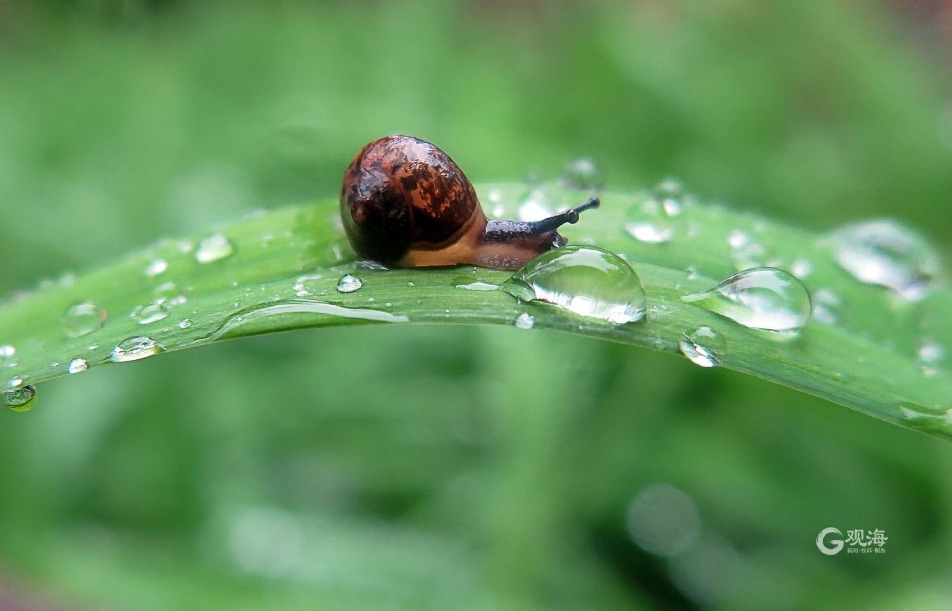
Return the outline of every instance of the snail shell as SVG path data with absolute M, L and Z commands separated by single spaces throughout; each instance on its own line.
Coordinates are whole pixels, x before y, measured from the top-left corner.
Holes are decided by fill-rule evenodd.
M 597 198 L 553 217 L 535 222 L 487 220 L 471 183 L 459 167 L 447 154 L 431 143 L 409 136 L 396 135 L 375 140 L 362 148 L 344 173 L 340 202 L 343 225 L 354 250 L 362 257 L 401 267 L 471 264 L 501 269 L 517 269 L 542 252 L 567 243 L 555 230 L 562 224 L 577 222 L 580 211 L 599 206 Z

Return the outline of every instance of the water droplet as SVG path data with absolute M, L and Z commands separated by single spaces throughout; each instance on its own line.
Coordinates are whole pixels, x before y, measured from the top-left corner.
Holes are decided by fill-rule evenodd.
M 801 280 L 809 276 L 812 272 L 812 265 L 807 259 L 795 259 L 791 265 L 791 273 L 796 277 Z
M 937 374 L 941 363 L 945 357 L 945 351 L 942 345 L 931 338 L 926 338 L 920 345 L 917 351 L 920 366 L 924 374 L 928 376 L 933 376 Z
M 654 196 L 661 204 L 661 210 L 669 217 L 675 217 L 680 214 L 684 205 L 685 196 L 683 187 L 680 182 L 674 179 L 666 179 L 656 185 L 654 189 Z
M 347 274 L 340 278 L 336 288 L 339 293 L 352 293 L 357 291 L 362 287 L 362 283 L 361 279 L 351 274 Z
M 511 277 L 503 286 L 506 291 L 524 301 L 539 300 L 585 317 L 600 319 L 619 324 L 637 321 L 644 318 L 646 307 L 645 293 L 638 276 L 629 264 L 612 252 L 596 247 L 574 245 L 548 251 L 533 259 Z
M 153 292 L 156 303 L 166 303 L 170 306 L 175 306 L 183 304 L 187 302 L 187 298 L 185 294 L 181 292 L 173 282 L 169 281 L 162 284 L 156 287 Z
M 374 270 L 387 270 L 388 268 L 384 265 L 378 261 L 373 260 L 369 259 L 365 259 L 357 262 L 357 266 L 365 269 Z
M 593 160 L 587 157 L 581 157 L 570 162 L 565 165 L 560 177 L 560 181 L 564 187 L 580 190 L 593 190 L 601 188 L 603 181 L 602 175 L 599 169 Z
M 947 435 L 952 434 L 952 408 L 948 409 L 932 409 L 911 403 L 905 402 L 899 403 L 899 411 L 901 419 L 912 426 L 923 431 L 943 432 Z
M 704 292 L 682 297 L 683 301 L 697 304 L 711 311 L 731 319 L 746 327 L 775 331 L 798 331 L 809 321 L 811 313 L 811 300 L 809 292 L 803 284 L 788 272 L 777 268 L 754 268 L 739 273 L 725 280 Z
M 518 220 L 529 222 L 541 220 L 549 217 L 554 214 L 554 209 L 547 199 L 545 192 L 540 189 L 533 189 L 520 198 L 517 214 Z
M 812 311 L 813 319 L 820 323 L 832 326 L 838 324 L 841 318 L 840 312 L 842 303 L 838 295 L 829 289 L 822 288 L 816 290 L 812 295 Z
M 625 230 L 630 236 L 643 243 L 664 243 L 670 241 L 674 234 L 674 229 L 671 217 L 680 213 L 680 206 L 675 206 L 672 202 L 665 206 L 662 199 L 654 198 L 648 198 L 631 206 L 625 215 Z M 674 211 L 674 214 L 669 214 L 669 210 Z
M 168 264 L 166 260 L 158 258 L 151 261 L 144 270 L 146 276 L 153 277 L 163 273 L 168 270 Z
M 71 337 L 79 337 L 87 335 L 99 329 L 105 324 L 106 318 L 106 312 L 90 301 L 83 301 L 72 305 L 67 308 L 62 319 L 67 335 Z
M 141 336 L 136 336 L 124 340 L 117 345 L 112 351 L 110 355 L 109 360 L 117 363 L 134 361 L 146 358 L 162 352 L 164 348 L 149 337 Z
M 840 266 L 863 283 L 879 285 L 890 289 L 907 299 L 919 300 L 927 294 L 935 279 L 942 272 L 938 255 L 923 237 L 892 220 L 881 219 L 854 224 L 840 229 L 831 234 L 835 257 Z
M 293 289 L 298 297 L 305 297 L 316 293 L 321 290 L 320 281 L 323 277 L 321 274 L 310 274 L 299 276 L 296 280 Z
M 763 266 L 766 255 L 766 249 L 760 244 L 754 241 L 750 235 L 738 229 L 734 229 L 729 235 L 727 240 L 731 250 L 731 259 L 734 264 L 735 269 L 739 271 Z
M 494 284 L 482 282 L 477 281 L 466 284 L 455 284 L 456 288 L 477 291 L 491 291 L 495 290 L 499 288 L 499 286 Z
M 727 239 L 729 246 L 733 249 L 743 248 L 752 242 L 751 237 L 746 233 L 738 229 L 735 229 L 729 234 Z
M 177 326 L 181 329 L 186 329 L 193 325 L 193 321 L 187 318 L 179 322 Z
M 30 410 L 36 404 L 36 392 L 33 386 L 27 385 L 19 387 L 4 390 L 2 394 L 4 403 L 10 410 L 17 412 L 25 412 Z
M 67 368 L 67 374 L 74 374 L 86 371 L 88 367 L 88 363 L 85 359 L 81 358 L 74 358 L 68 363 Z
M 137 322 L 142 325 L 149 324 L 165 319 L 170 313 L 170 307 L 165 301 L 160 301 L 143 306 L 137 306 L 131 313 L 131 317 Z
M 0 366 L 10 367 L 15 366 L 19 363 L 16 358 L 16 350 L 14 346 L 10 345 L 0 345 Z
M 290 314 L 311 315 L 324 315 L 381 322 L 405 322 L 409 320 L 407 316 L 394 314 L 383 311 L 360 308 L 351 308 L 323 302 L 287 300 L 263 306 L 256 306 L 231 316 L 211 334 L 195 341 L 201 343 L 218 340 L 224 337 L 243 326 L 259 322 L 263 319 L 272 316 L 285 316 Z
M 643 243 L 661 243 L 668 242 L 673 236 L 673 229 L 669 226 L 649 221 L 644 221 L 640 222 L 630 222 L 625 224 L 625 230 L 630 236 Z
M 199 241 L 195 254 L 195 258 L 198 263 L 205 264 L 223 259 L 231 255 L 234 251 L 234 247 L 227 237 L 221 234 L 213 234 Z
M 526 313 L 522 313 L 517 316 L 514 323 L 516 327 L 523 329 L 529 329 L 533 328 L 534 324 L 534 317 Z
M 679 343 L 679 349 L 691 362 L 699 366 L 707 368 L 718 366 L 724 354 L 726 343 L 723 337 L 708 326 L 701 326 L 691 333 L 684 333 Z

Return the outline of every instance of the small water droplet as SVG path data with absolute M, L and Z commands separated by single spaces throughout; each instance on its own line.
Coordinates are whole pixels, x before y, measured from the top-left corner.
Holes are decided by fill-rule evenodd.
M 804 279 L 812 273 L 812 265 L 808 260 L 800 258 L 793 261 L 791 265 L 791 273 L 800 280 Z
M 24 412 L 28 411 L 34 407 L 36 402 L 36 392 L 33 386 L 27 385 L 14 388 L 7 389 L 3 391 L 3 400 L 5 405 L 14 412 Z
M 183 304 L 187 302 L 187 298 L 185 294 L 179 290 L 177 286 L 173 282 L 169 281 L 162 284 L 156 287 L 153 292 L 156 303 L 166 303 L 170 306 L 175 306 Z
M 227 237 L 222 234 L 217 233 L 206 237 L 199 242 L 195 253 L 195 258 L 198 263 L 205 264 L 223 259 L 231 255 L 234 251 L 234 247 Z
M 585 317 L 600 319 L 619 324 L 634 322 L 644 318 L 646 309 L 645 293 L 638 276 L 629 264 L 612 252 L 597 247 L 573 245 L 545 252 L 528 263 L 511 277 L 503 286 L 506 291 L 524 301 L 539 300 Z
M 340 278 L 336 288 L 339 293 L 352 293 L 358 291 L 362 286 L 362 280 L 356 276 L 348 274 Z
M 679 349 L 691 362 L 701 367 L 709 368 L 718 366 L 724 354 L 726 343 L 722 336 L 707 326 L 702 326 L 690 333 L 683 333 L 679 345 Z
M 16 358 L 16 350 L 14 346 L 10 345 L 0 345 L 0 366 L 5 367 L 17 366 L 18 362 Z
M 491 291 L 495 290 L 499 288 L 499 286 L 494 284 L 482 282 L 477 281 L 465 284 L 455 284 L 456 288 L 477 291 Z
M 738 229 L 734 229 L 729 235 L 727 241 L 731 248 L 731 259 L 736 270 L 741 271 L 763 266 L 766 255 L 766 249 L 760 244 L 754 241 L 748 233 Z
M 110 354 L 109 360 L 116 363 L 134 361 L 146 358 L 162 352 L 164 348 L 149 337 L 141 336 L 135 336 L 124 340 L 115 347 Z
M 538 221 L 549 217 L 554 214 L 554 209 L 547 199 L 545 192 L 540 189 L 532 189 L 520 198 L 517 214 L 518 220 L 527 222 Z
M 564 187 L 580 190 L 595 190 L 601 188 L 603 182 L 603 178 L 600 170 L 592 158 L 582 157 L 569 162 L 565 165 L 560 177 L 560 181 Z
M 170 313 L 170 307 L 165 301 L 160 301 L 154 303 L 134 308 L 130 316 L 138 323 L 142 325 L 150 324 L 165 319 Z
M 521 329 L 529 329 L 533 328 L 534 324 L 534 317 L 525 312 L 520 314 L 519 314 L 515 320 L 514 325 Z
M 640 222 L 630 222 L 625 224 L 625 230 L 630 236 L 643 243 L 661 243 L 668 242 L 673 236 L 673 229 L 669 226 L 661 225 L 655 222 L 646 221 Z
M 640 242 L 653 244 L 669 242 L 674 234 L 674 228 L 671 218 L 680 213 L 680 204 L 676 204 L 676 200 L 661 199 L 652 197 L 636 203 L 630 207 L 626 214 L 624 228 L 629 235 Z
M 711 311 L 731 319 L 748 328 L 776 331 L 798 331 L 809 321 L 811 313 L 811 300 L 809 292 L 803 284 L 788 272 L 777 268 L 753 268 L 734 275 L 704 292 L 682 297 L 683 301 L 696 304 Z
M 685 194 L 683 187 L 679 181 L 670 178 L 664 180 L 656 185 L 654 189 L 654 197 L 660 202 L 662 211 L 669 217 L 675 217 L 680 214 L 684 205 Z
M 812 295 L 812 313 L 814 320 L 823 324 L 832 326 L 838 324 L 841 318 L 841 310 L 842 302 L 838 295 L 829 289 L 823 288 L 816 290 Z
M 945 351 L 942 345 L 932 338 L 926 338 L 920 345 L 917 351 L 920 366 L 924 374 L 928 376 L 933 376 L 937 374 L 941 364 L 945 357 Z
M 924 431 L 939 432 L 943 432 L 947 435 L 952 435 L 952 408 L 946 409 L 931 409 L 912 403 L 902 401 L 899 405 L 899 411 L 901 419 L 911 426 Z
M 321 274 L 310 274 L 299 276 L 296 280 L 293 289 L 298 297 L 305 297 L 316 293 L 321 290 L 320 281 L 323 277 Z
M 67 308 L 64 314 L 62 321 L 66 328 L 66 332 L 69 337 L 79 337 L 87 335 L 99 329 L 105 324 L 106 318 L 106 312 L 90 301 L 83 301 L 72 305 Z
M 87 370 L 88 366 L 88 362 L 83 358 L 73 358 L 68 364 L 66 369 L 68 374 L 73 374 L 80 373 Z
M 729 246 L 733 249 L 743 248 L 752 242 L 751 237 L 746 233 L 738 229 L 735 229 L 729 234 L 727 239 Z
M 168 264 L 166 260 L 158 258 L 151 261 L 144 270 L 145 275 L 149 277 L 153 277 L 163 273 L 168 270 Z
M 879 285 L 890 289 L 909 300 L 919 300 L 927 294 L 937 276 L 941 273 L 939 257 L 933 248 L 922 236 L 892 220 L 880 219 L 850 225 L 833 232 L 831 236 L 836 260 L 841 267 L 863 283 Z
M 186 318 L 179 322 L 177 326 L 181 329 L 186 329 L 193 325 L 193 321 L 190 319 Z

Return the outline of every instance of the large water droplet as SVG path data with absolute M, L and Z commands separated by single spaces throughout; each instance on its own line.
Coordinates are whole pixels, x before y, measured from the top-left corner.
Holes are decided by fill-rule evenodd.
M 34 387 L 30 385 L 18 387 L 4 390 L 2 394 L 4 403 L 11 410 L 17 412 L 25 412 L 30 410 L 36 404 L 36 392 Z
M 195 258 L 198 263 L 205 264 L 223 259 L 231 255 L 234 251 L 234 247 L 227 237 L 221 234 L 212 234 L 199 242 L 195 252 Z
M 341 293 L 352 293 L 357 291 L 362 287 L 362 283 L 361 279 L 351 274 L 348 274 L 341 277 L 337 285 L 337 291 Z
M 82 372 L 87 370 L 88 366 L 88 362 L 83 358 L 74 358 L 68 363 L 67 368 L 67 374 L 74 374 Z
M 724 353 L 726 343 L 723 337 L 708 326 L 703 326 L 690 333 L 684 333 L 679 343 L 679 349 L 692 363 L 705 368 L 715 367 L 719 365 Z
M 165 301 L 160 301 L 143 306 L 138 306 L 132 311 L 131 316 L 138 323 L 144 325 L 153 323 L 165 319 L 170 314 L 170 307 Z
M 809 292 L 803 284 L 791 274 L 779 268 L 753 268 L 734 275 L 704 292 L 682 297 L 683 301 L 693 303 L 733 320 L 749 328 L 777 331 L 798 331 L 809 321 L 811 314 L 811 300 Z
M 83 301 L 72 305 L 67 308 L 62 319 L 67 335 L 71 337 L 79 337 L 87 335 L 99 329 L 105 324 L 106 318 L 106 312 L 95 304 L 89 301 Z
M 503 285 L 506 291 L 524 301 L 539 300 L 585 317 L 600 319 L 619 324 L 637 321 L 644 318 L 646 307 L 645 293 L 638 276 L 628 263 L 612 252 L 596 247 L 575 245 L 547 251 L 528 263 Z
M 831 234 L 835 257 L 841 267 L 862 282 L 887 287 L 907 299 L 918 300 L 927 294 L 937 276 L 942 272 L 939 257 L 929 243 L 920 235 L 892 220 L 880 219 L 850 225 L 840 229 Z
M 291 300 L 287 300 L 266 305 L 254 306 L 231 316 L 212 333 L 195 341 L 201 343 L 217 340 L 227 336 L 241 327 L 256 324 L 267 318 L 274 316 L 303 315 L 322 315 L 382 322 L 406 322 L 410 319 L 406 316 L 378 310 L 346 307 L 319 301 Z
M 602 174 L 594 161 L 590 158 L 586 157 L 582 157 L 567 163 L 564 167 L 559 181 L 566 187 L 581 190 L 592 190 L 601 188 L 603 181 Z
M 124 340 L 117 345 L 112 351 L 109 358 L 114 363 L 135 361 L 146 358 L 162 352 L 164 348 L 149 337 L 141 336 L 136 336 Z

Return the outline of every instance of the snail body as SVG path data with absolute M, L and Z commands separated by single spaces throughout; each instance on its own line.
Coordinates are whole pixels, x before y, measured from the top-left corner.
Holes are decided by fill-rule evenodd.
M 580 212 L 599 205 L 598 198 L 592 198 L 581 205 L 543 220 L 532 222 L 487 219 L 471 183 L 456 163 L 435 145 L 417 138 L 397 134 L 376 140 L 362 147 L 344 173 L 340 202 L 343 225 L 352 246 L 360 256 L 398 267 L 445 266 L 468 264 L 499 269 L 517 269 L 542 252 L 567 244 L 557 230 L 562 224 L 577 222 Z

